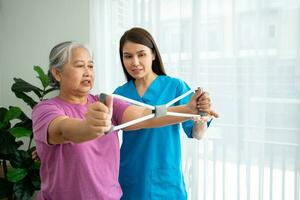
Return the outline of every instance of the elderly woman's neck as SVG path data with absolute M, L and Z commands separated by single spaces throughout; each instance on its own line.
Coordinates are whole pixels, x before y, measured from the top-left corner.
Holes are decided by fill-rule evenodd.
M 64 101 L 68 103 L 75 104 L 80 104 L 85 105 L 87 102 L 87 94 L 83 95 L 79 95 L 65 94 L 61 93 L 58 95 L 58 99 L 59 98 Z

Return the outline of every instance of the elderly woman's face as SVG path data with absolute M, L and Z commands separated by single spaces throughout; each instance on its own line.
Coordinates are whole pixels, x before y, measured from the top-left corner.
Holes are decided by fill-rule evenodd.
M 60 90 L 65 92 L 66 93 L 71 93 L 71 95 L 79 96 L 88 94 L 92 87 L 94 82 L 94 77 L 93 62 L 89 53 L 86 49 L 82 48 L 78 47 L 80 48 L 73 49 L 71 57 L 69 63 L 68 63 L 63 66 L 63 70 L 60 73 Z

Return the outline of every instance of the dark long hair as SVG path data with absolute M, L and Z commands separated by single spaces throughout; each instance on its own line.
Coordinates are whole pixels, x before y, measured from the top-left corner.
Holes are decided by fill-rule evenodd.
M 160 54 L 156 44 L 152 36 L 149 32 L 142 28 L 136 27 L 134 27 L 123 34 L 120 40 L 119 47 L 119 51 L 122 67 L 127 80 L 127 81 L 134 80 L 135 80 L 127 71 L 124 65 L 123 58 L 123 48 L 124 44 L 128 41 L 146 46 L 152 50 L 155 55 L 155 59 L 152 62 L 152 69 L 155 74 L 160 75 L 166 75 L 166 74 Z

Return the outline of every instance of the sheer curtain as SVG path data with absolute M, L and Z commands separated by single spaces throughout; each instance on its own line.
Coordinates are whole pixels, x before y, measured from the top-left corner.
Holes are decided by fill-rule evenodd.
M 110 92 L 125 81 L 119 60 L 118 45 L 120 37 L 124 31 L 134 26 L 144 27 L 152 33 L 158 43 L 168 74 L 185 80 L 191 87 L 202 86 L 209 92 L 212 98 L 214 109 L 220 113 L 221 118 L 214 120 L 203 140 L 199 141 L 186 139 L 182 133 L 183 165 L 189 199 L 194 200 L 203 199 L 252 200 L 267 200 L 276 199 L 289 200 L 300 200 L 300 37 L 300 0 L 101 0 L 90 0 L 91 10 L 91 43 L 95 51 L 95 58 L 98 70 L 97 75 L 96 89 Z

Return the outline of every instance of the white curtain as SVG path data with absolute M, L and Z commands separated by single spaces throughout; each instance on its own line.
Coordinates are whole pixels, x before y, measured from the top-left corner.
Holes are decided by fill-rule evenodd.
M 300 9 L 300 0 L 294 0 L 106 0 L 90 0 L 91 10 L 91 43 L 95 51 L 97 74 L 96 91 L 103 90 L 110 93 L 118 86 L 125 82 L 119 59 L 118 42 L 124 31 L 134 26 L 144 27 L 151 32 L 159 46 L 168 75 L 178 77 L 186 81 L 191 87 L 202 86 L 210 93 L 215 111 L 219 112 L 221 118 L 214 120 L 203 140 L 199 141 L 186 139 L 182 133 L 183 165 L 189 200 L 221 200 L 300 200 L 300 194 Z

